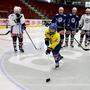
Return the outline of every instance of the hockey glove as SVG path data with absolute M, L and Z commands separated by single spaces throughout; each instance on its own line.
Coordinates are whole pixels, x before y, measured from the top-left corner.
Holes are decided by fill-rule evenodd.
M 22 25 L 22 29 L 25 30 L 26 28 L 26 26 L 24 22 Z
M 52 48 L 48 47 L 46 51 L 46 56 L 48 53 L 49 55 L 52 50 Z
M 78 27 L 76 30 L 76 33 L 78 33 L 79 29 Z
M 45 45 L 48 46 L 49 46 L 49 39 L 47 38 L 45 38 Z

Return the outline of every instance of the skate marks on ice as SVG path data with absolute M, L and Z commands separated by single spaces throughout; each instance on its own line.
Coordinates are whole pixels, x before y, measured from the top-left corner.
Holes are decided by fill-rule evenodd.
M 61 53 L 64 57 L 66 59 L 72 59 L 70 60 L 74 59 L 77 59 L 83 55 L 83 52 L 78 51 L 68 48 L 67 49 L 63 49 L 61 52 Z
M 34 70 L 35 68 L 34 69 L 31 68 L 31 69 L 30 68 L 26 68 L 24 66 L 22 67 L 23 66 L 16 65 L 9 62 L 8 61 L 11 58 L 11 55 L 12 57 L 16 56 L 17 58 L 14 58 L 14 60 L 21 59 L 19 58 L 20 56 L 18 54 L 12 54 L 13 52 L 11 53 L 11 52 L 4 53 L 7 55 L 4 57 L 1 63 L 2 65 L 3 72 L 6 72 L 4 73 L 6 76 L 9 75 L 8 77 L 9 77 L 9 80 L 11 80 L 12 82 L 16 83 L 16 85 L 20 86 L 22 88 L 25 86 L 25 87 L 28 87 L 26 85 L 29 85 L 29 84 L 32 85 L 33 84 L 34 85 L 35 84 L 41 83 L 42 84 L 44 83 L 45 80 L 45 75 L 44 75 L 45 73 L 41 72 L 42 70 L 45 72 L 46 72 L 46 69 L 43 70 L 43 69 L 40 71 L 39 70 Z M 21 56 L 23 56 L 21 57 L 22 60 L 21 61 L 23 61 L 23 59 L 25 59 L 26 57 L 24 57 L 24 54 L 20 54 Z M 30 59 L 30 56 L 33 56 L 32 54 L 31 55 L 27 55 L 27 57 L 29 57 L 28 61 Z M 21 89 L 21 90 L 27 90 L 27 89 Z M 48 61 L 45 62 L 47 65 Z M 29 90 L 33 90 L 29 88 Z M 22 58 L 22 57 L 24 57 L 24 58 Z M 37 62 L 34 62 L 37 63 Z M 25 85 L 25 84 L 27 84 Z M 26 56 L 26 55 L 25 55 Z M 37 56 L 37 55 L 36 55 Z M 42 67 L 41 67 L 42 68 Z
M 21 55 L 14 56 L 11 58 L 9 60 L 10 63 L 21 65 L 26 67 L 30 68 L 41 71 L 48 71 L 51 66 L 53 65 L 53 61 L 51 62 L 50 60 L 50 65 L 46 65 L 49 63 L 47 56 L 41 56 L 43 55 L 39 56 L 37 55 L 39 54 L 34 53 L 36 54 L 30 54 L 26 55 L 28 54 L 24 55 L 20 56 Z M 15 59 L 16 59 L 16 60 L 15 61 Z
M 67 88 L 70 88 L 66 90 L 70 90 L 71 86 L 73 90 L 79 90 L 78 88 L 84 87 L 82 90 L 86 90 L 85 88 L 86 87 L 89 87 L 90 79 L 89 80 L 90 73 L 88 69 L 89 67 L 90 69 L 90 59 L 89 61 L 90 55 L 89 57 L 90 52 L 82 52 L 75 50 L 74 51 L 67 49 L 63 50 L 62 49 L 62 53 L 65 58 L 63 59 L 64 63 L 64 64 L 61 69 L 55 70 L 53 70 L 53 74 L 51 75 L 52 79 L 50 83 L 48 84 L 45 83 L 46 75 L 51 68 L 52 67 L 54 66 L 54 61 L 52 60 L 48 61 L 46 57 L 42 53 L 36 52 L 38 51 L 31 53 L 19 54 L 12 54 L 9 52 L 5 53 L 4 57 L 8 56 L 8 58 L 4 58 L 3 64 L 7 73 L 19 83 L 23 86 L 28 88 L 30 90 L 48 90 L 61 90 L 58 88 L 62 88 L 64 90 Z M 48 64 L 49 62 L 50 64 L 50 65 Z M 76 88 L 78 89 L 73 89 Z M 71 57 L 72 55 L 72 59 Z M 90 88 L 89 89 L 86 89 L 89 90 Z
M 0 58 L 0 69 L 2 72 L 11 83 L 15 85 L 15 86 L 14 90 L 16 88 L 18 90 L 29 90 L 21 84 L 16 81 L 18 80 L 16 80 L 12 77 L 13 76 L 9 74 L 11 73 L 8 73 L 6 69 L 4 64 L 4 60 L 7 60 L 12 56 L 16 54 L 14 53 L 10 51 L 11 52 L 7 51 L 9 52 L 4 52 L 5 54 L 6 55 L 2 54 L 2 56 Z M 3 86 L 3 85 L 2 84 L 2 86 Z
M 32 47 L 29 43 L 25 43 L 24 45 L 25 49 L 25 53 L 23 54 L 19 53 L 15 54 L 12 52 L 11 51 L 4 53 L 3 57 L 3 61 L 2 63 L 4 67 L 6 72 L 13 78 L 10 78 L 16 80 L 13 82 L 17 82 L 21 87 L 25 87 L 29 89 L 30 90 L 90 90 L 90 78 L 89 80 L 90 72 L 89 70 L 90 66 L 90 52 L 85 52 L 77 47 L 73 48 L 75 49 L 67 48 L 63 49 L 61 52 L 61 53 L 64 57 L 63 61 L 64 61 L 63 67 L 57 70 L 53 70 L 53 74 L 51 76 L 51 82 L 47 84 L 45 83 L 46 75 L 47 73 L 48 75 L 48 71 L 52 69 L 51 67 L 54 67 L 54 61 L 52 60 L 47 60 L 47 56 L 46 58 L 43 53 L 46 51 L 40 51 L 42 50 L 37 51 L 33 49 L 35 48 L 29 48 Z M 35 42 L 36 37 L 33 39 Z M 32 38 L 34 34 L 33 32 L 32 36 Z M 25 40 L 25 42 L 29 42 L 27 41 Z M 47 64 L 50 63 L 50 65 Z M 38 44 L 37 45 L 39 48 Z M 37 41 L 36 42 L 37 44 Z

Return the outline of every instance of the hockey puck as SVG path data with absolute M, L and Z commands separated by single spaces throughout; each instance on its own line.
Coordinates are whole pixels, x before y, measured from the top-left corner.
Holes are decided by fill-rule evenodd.
M 47 77 L 46 82 L 50 82 L 50 78 L 48 78 Z

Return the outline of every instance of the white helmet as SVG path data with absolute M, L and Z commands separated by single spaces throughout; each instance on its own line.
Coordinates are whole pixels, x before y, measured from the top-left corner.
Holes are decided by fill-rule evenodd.
M 21 12 L 22 8 L 21 10 L 21 7 L 18 7 L 20 12 Z
M 15 6 L 14 9 L 14 13 L 20 13 L 21 11 L 21 7 Z

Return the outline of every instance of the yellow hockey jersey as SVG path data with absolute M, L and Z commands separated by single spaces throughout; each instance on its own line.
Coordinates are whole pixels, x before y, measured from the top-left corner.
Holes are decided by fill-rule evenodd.
M 49 47 L 53 49 L 55 49 L 55 48 L 60 42 L 60 34 L 57 32 L 53 33 L 55 34 L 50 34 L 50 32 L 48 28 L 46 31 L 45 29 L 45 38 L 48 38 L 50 42 L 50 43 Z

